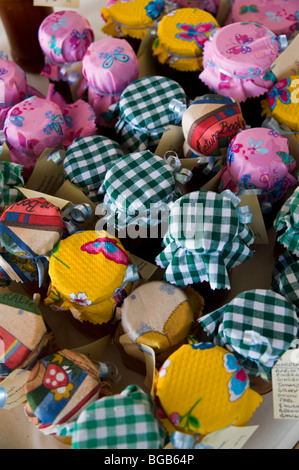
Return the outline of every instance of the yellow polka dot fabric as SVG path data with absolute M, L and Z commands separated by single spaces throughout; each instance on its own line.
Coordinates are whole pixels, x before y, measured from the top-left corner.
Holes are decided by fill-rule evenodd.
M 143 39 L 146 33 L 156 20 L 164 14 L 165 10 L 165 4 L 163 0 L 144 0 L 122 1 L 108 0 L 106 7 L 102 8 L 101 13 L 105 23 L 102 30 L 105 34 L 115 37 L 129 36 L 138 39 Z
M 175 431 L 179 431 L 184 433 L 205 435 L 224 428 L 230 425 L 240 426 L 245 425 L 262 401 L 262 397 L 257 393 L 249 388 L 249 380 L 243 369 L 232 354 L 221 347 L 208 343 L 184 344 L 165 361 L 157 376 L 155 386 L 155 394 L 166 418 L 161 419 L 169 434 Z
M 158 27 L 156 40 L 154 41 L 152 49 L 153 55 L 157 57 L 158 61 L 162 64 L 166 63 L 173 68 L 180 71 L 202 71 L 202 55 L 204 44 L 208 39 L 210 34 L 214 29 L 220 27 L 215 17 L 202 9 L 194 8 L 182 8 L 163 16 Z
M 121 289 L 129 262 L 129 256 L 118 239 L 111 236 L 106 231 L 84 231 L 72 235 L 61 241 L 57 248 L 50 258 L 49 263 L 49 275 L 51 280 L 45 304 L 51 306 L 55 309 L 63 309 L 70 310 L 78 320 L 82 321 L 86 320 L 95 324 L 105 323 L 111 320 L 114 314 L 113 310 L 120 297 L 130 291 L 131 287 L 129 283 Z

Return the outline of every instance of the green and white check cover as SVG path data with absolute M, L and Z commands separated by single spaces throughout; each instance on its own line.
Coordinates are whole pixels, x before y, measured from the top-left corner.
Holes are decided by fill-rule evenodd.
M 104 136 L 89 136 L 75 139 L 73 143 L 67 148 L 63 163 L 65 176 L 75 185 L 81 188 L 82 190 L 93 202 L 99 202 L 98 190 L 104 179 L 107 170 L 115 160 L 123 156 L 123 152 L 118 143 Z
M 117 103 L 119 119 L 116 124 L 115 129 L 120 136 L 121 142 L 125 145 L 129 152 L 139 151 L 147 149 L 154 150 L 157 146 L 167 126 L 176 124 L 176 115 L 169 108 L 169 104 L 172 99 L 176 99 L 185 104 L 187 99 L 183 88 L 176 82 L 166 77 L 158 76 L 150 76 L 137 79 L 125 88 L 122 94 L 119 102 Z
M 160 157 L 147 150 L 143 151 L 125 155 L 114 162 L 107 171 L 104 181 L 99 192 L 104 195 L 103 206 L 107 213 L 102 220 L 106 222 L 108 226 L 112 226 L 120 230 L 132 224 L 147 227 L 157 225 L 164 216 L 168 221 L 169 208 L 172 202 L 180 196 L 176 181 L 175 170 Z
M 296 307 L 299 313 L 299 260 L 296 260 L 289 251 L 285 251 L 278 259 L 275 264 L 273 269 L 272 276 L 272 282 L 271 286 L 274 291 L 280 294 L 284 297 Z
M 249 226 L 239 220 L 239 214 L 237 206 L 241 200 L 229 191 L 225 191 L 220 194 L 210 191 L 194 191 L 181 197 L 171 205 L 168 229 L 163 239 L 162 245 L 165 249 L 154 259 L 157 265 L 165 269 L 164 276 L 165 280 L 173 284 L 180 285 L 194 284 L 205 281 L 209 282 L 212 289 L 231 289 L 228 271 L 247 260 L 253 255 L 248 246 L 254 242 L 254 236 Z
M 136 385 L 130 385 L 123 390 L 120 394 L 101 398 L 82 411 L 79 417 L 75 422 L 57 426 L 55 429 L 59 436 L 71 436 L 73 449 L 161 449 L 164 445 L 166 441 L 166 433 L 159 422 L 154 416 L 154 407 L 153 400 Z
M 1 200 L 0 205 L 1 207 L 8 206 L 24 198 L 23 197 L 22 193 L 16 189 L 17 186 L 24 187 L 24 182 L 22 174 L 22 165 L 10 162 L 4 161 L 0 161 L 0 194 Z
M 286 248 L 292 253 L 299 257 L 299 185 L 293 193 L 287 200 L 283 205 L 275 219 L 274 224 L 274 228 L 277 233 L 283 230 L 283 233 L 278 237 L 278 241 Z
M 282 354 L 288 350 L 292 342 L 298 335 L 298 320 L 295 307 L 279 294 L 269 289 L 256 289 L 241 293 L 224 306 L 198 319 L 199 323 L 216 344 L 228 349 L 233 352 L 249 375 L 260 375 L 266 379 L 271 379 L 271 369 Z

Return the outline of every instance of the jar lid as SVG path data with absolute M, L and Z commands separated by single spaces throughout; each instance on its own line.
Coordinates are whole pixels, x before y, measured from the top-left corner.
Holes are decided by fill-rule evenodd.
M 118 143 L 104 136 L 89 136 L 75 139 L 73 143 L 67 148 L 64 160 L 63 159 L 64 172 L 67 178 L 74 184 L 79 187 L 87 194 L 98 200 L 97 192 L 103 181 L 108 169 L 114 161 L 123 156 L 123 152 Z
M 292 195 L 286 200 L 281 208 L 274 221 L 274 228 L 276 232 L 280 232 L 278 238 L 278 242 L 280 243 L 294 255 L 299 256 L 299 233 L 298 229 L 299 225 L 299 188 L 297 187 L 294 191 Z
M 272 276 L 272 281 L 271 286 L 274 291 L 280 294 L 296 307 L 297 311 L 299 308 L 299 262 L 291 253 L 286 250 L 279 258 L 276 262 L 273 269 Z
M 298 139 L 299 137 L 299 75 L 293 75 L 276 82 L 267 94 L 267 100 L 271 110 L 271 114 L 279 123 L 284 124 L 293 132 L 298 132 L 297 137 Z
M 110 95 L 119 94 L 132 82 L 138 78 L 139 69 L 136 55 L 133 49 L 126 40 L 112 37 L 101 39 L 91 44 L 83 58 L 82 63 L 82 72 L 89 86 L 97 92 Z
M 173 11 L 162 17 L 159 23 L 157 31 L 157 38 L 153 44 L 153 53 L 161 63 L 167 62 L 170 66 L 183 71 L 190 71 L 201 70 L 202 66 L 202 54 L 204 43 L 208 40 L 210 33 L 220 26 L 214 16 L 207 12 L 198 8 L 180 8 L 177 10 Z
M 164 351 L 186 339 L 191 329 L 192 324 L 194 320 L 194 314 L 190 303 L 184 290 L 164 281 L 154 281 L 144 283 L 134 289 L 124 301 L 121 307 L 121 320 L 124 331 L 134 343 L 140 346 L 144 344 L 150 347 L 156 352 Z
M 31 371 L 24 388 L 27 402 L 25 406 L 25 413 L 36 425 L 38 429 L 45 434 L 53 434 L 54 429 L 56 424 L 67 422 L 75 418 L 83 408 L 103 395 L 110 394 L 111 385 L 106 382 L 102 383 L 100 376 L 101 370 L 100 364 L 96 364 L 89 359 L 86 355 L 78 353 L 74 351 L 64 349 L 47 355 L 41 358 Z
M 296 308 L 281 295 L 269 289 L 255 289 L 238 294 L 235 298 L 219 309 L 199 319 L 198 321 L 215 343 L 223 347 L 227 346 L 235 355 L 248 373 L 254 375 L 259 375 L 271 381 L 271 370 L 281 355 L 288 350 L 292 342 L 298 335 L 298 321 Z
M 73 62 L 81 61 L 89 46 L 94 40 L 94 33 L 87 19 L 75 11 L 60 11 L 49 14 L 42 22 L 38 31 L 38 37 L 41 48 L 46 57 L 47 57 L 56 64 L 75 63 Z
M 165 4 L 163 0 L 135 0 L 123 2 L 120 2 L 116 0 L 108 0 L 105 8 L 102 9 L 102 14 L 106 22 L 102 29 L 105 34 L 113 36 L 120 36 L 127 35 L 141 40 L 156 20 L 158 20 L 165 12 Z
M 254 242 L 254 236 L 247 223 L 243 223 L 237 207 L 240 201 L 229 190 L 220 194 L 210 191 L 195 191 L 182 196 L 171 205 L 168 228 L 163 240 L 164 250 L 155 258 L 156 264 L 165 269 L 164 280 L 177 285 L 195 284 L 199 282 L 208 281 L 212 289 L 226 288 L 231 289 L 228 273 L 230 269 L 250 258 L 252 253 L 248 246 Z
M 23 100 L 27 97 L 27 77 L 25 73 L 15 62 L 7 60 L 7 59 L 1 56 L 0 59 L 0 74 L 1 78 L 0 97 L 0 109 L 11 107 L 16 104 Z
M 299 18 L 298 9 L 298 4 L 297 0 L 287 0 L 282 4 L 280 0 L 272 0 L 270 5 L 267 0 L 259 0 L 256 5 L 250 0 L 236 0 L 233 2 L 231 11 L 232 17 L 232 22 L 253 22 L 262 24 L 265 27 L 271 30 L 275 35 L 286 34 L 288 38 L 298 27 Z
M 245 425 L 262 401 L 262 397 L 257 393 L 249 388 L 249 380 L 246 373 L 234 355 L 220 346 L 216 346 L 211 343 L 195 343 L 183 345 L 171 355 L 163 364 L 158 373 L 155 392 L 162 422 L 170 434 L 177 431 L 194 436 L 196 441 L 200 435 L 205 435 L 225 428 L 231 425 L 240 426 Z
M 41 313 L 35 302 L 23 295 L 12 292 L 0 293 L 0 328 L 1 346 L 0 351 L 1 355 L 0 368 L 0 377 L 8 375 L 10 372 L 18 368 L 24 368 L 30 364 L 36 359 L 41 348 L 43 340 L 46 334 L 47 330 Z

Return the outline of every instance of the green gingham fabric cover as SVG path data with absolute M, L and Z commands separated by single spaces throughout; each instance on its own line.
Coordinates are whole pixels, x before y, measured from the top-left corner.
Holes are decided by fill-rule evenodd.
M 169 104 L 172 99 L 176 99 L 185 104 L 187 99 L 184 91 L 178 83 L 168 78 L 160 76 L 150 76 L 138 79 L 126 87 L 122 94 L 119 102 L 117 103 L 119 120 L 117 122 L 115 128 L 120 137 L 121 141 L 130 152 L 138 151 L 147 149 L 154 150 L 157 146 L 167 125 L 176 125 L 176 116 L 169 108 Z
M 155 258 L 156 264 L 165 270 L 164 277 L 166 281 L 180 286 L 208 281 L 212 289 L 231 289 L 228 271 L 247 260 L 253 255 L 248 246 L 254 242 L 254 236 L 248 225 L 240 221 L 238 211 L 235 206 L 240 200 L 235 198 L 229 190 L 220 194 L 210 191 L 194 191 L 183 196 L 173 203 L 170 212 L 168 229 L 163 239 L 164 250 Z
M 72 449 L 161 449 L 164 445 L 166 441 L 166 434 L 160 423 L 154 416 L 154 405 L 152 399 L 136 385 L 130 385 L 123 390 L 120 394 L 101 398 L 82 411 L 79 417 L 75 422 L 62 425 L 56 427 L 56 432 L 61 436 L 72 436 Z
M 81 188 L 82 190 L 93 202 L 99 201 L 98 190 L 104 179 L 107 170 L 115 160 L 123 156 L 123 152 L 118 143 L 104 136 L 95 136 L 82 137 L 75 139 L 73 143 L 67 148 L 63 164 L 65 176 L 75 185 Z
M 123 229 L 131 224 L 138 224 L 143 227 L 157 225 L 160 216 L 159 212 L 165 213 L 168 219 L 169 206 L 173 200 L 177 199 L 180 195 L 175 179 L 174 169 L 169 165 L 160 157 L 147 150 L 143 151 L 125 155 L 114 162 L 107 171 L 105 178 L 99 192 L 104 195 L 104 206 L 107 210 L 107 214 L 102 218 L 106 223 L 119 229 Z
M 299 260 L 296 260 L 289 251 L 285 251 L 278 259 L 275 264 L 273 269 L 272 276 L 272 282 L 271 286 L 274 291 L 280 294 L 284 297 L 296 307 L 299 313 Z
M 299 187 L 297 187 L 293 193 L 286 201 L 283 205 L 276 217 L 274 223 L 274 228 L 277 233 L 283 230 L 283 233 L 278 236 L 278 241 L 286 248 L 292 253 L 299 257 Z
M 8 206 L 24 198 L 23 197 L 22 193 L 16 189 L 17 186 L 24 187 L 24 182 L 22 174 L 22 165 L 10 162 L 4 161 L 0 161 L 0 195 L 1 199 L 0 204 L 1 207 Z
M 283 353 L 288 350 L 292 342 L 298 335 L 298 320 L 295 307 L 282 296 L 270 289 L 256 289 L 241 293 L 232 300 L 222 307 L 198 319 L 199 323 L 215 343 L 232 351 L 249 375 L 260 375 L 266 379 L 271 379 L 271 369 Z

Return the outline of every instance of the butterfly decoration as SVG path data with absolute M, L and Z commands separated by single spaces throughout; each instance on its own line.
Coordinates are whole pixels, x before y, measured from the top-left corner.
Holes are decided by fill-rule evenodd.
M 248 150 L 251 150 L 251 153 L 258 152 L 262 154 L 267 154 L 269 151 L 269 149 L 265 147 L 261 147 L 262 143 L 263 145 L 263 140 L 256 141 L 258 142 L 256 143 L 253 141 L 255 140 L 251 138 L 248 140 L 250 147 Z
M 241 186 L 246 189 L 256 189 L 256 186 L 252 183 L 249 182 L 250 178 L 251 180 L 251 175 L 247 174 L 243 175 L 242 174 L 241 181 Z
M 226 75 L 221 72 L 220 73 L 220 81 L 218 85 L 218 88 L 219 90 L 224 89 L 229 89 L 231 87 L 231 83 L 230 82 L 232 79 L 233 78 Z
M 256 5 L 254 4 L 248 6 L 244 5 L 246 6 L 241 6 L 240 9 L 240 14 L 245 14 L 251 12 L 256 13 L 260 12 L 259 11 Z
M 284 164 L 288 167 L 289 167 L 290 163 L 290 155 L 286 152 L 282 151 L 278 151 L 277 154 L 281 159 Z
M 228 384 L 230 400 L 233 402 L 239 399 L 244 393 L 249 386 L 249 381 L 248 377 L 243 368 L 236 358 L 233 354 L 228 353 L 224 355 L 223 360 L 224 358 L 224 366 L 228 373 L 233 373 L 233 375 L 229 381 Z
M 212 21 L 207 23 L 201 23 L 196 25 L 179 23 L 175 26 L 180 29 L 184 31 L 183 33 L 177 33 L 175 37 L 179 39 L 190 41 L 194 40 L 199 47 L 203 50 L 204 43 L 207 41 L 208 37 L 207 33 L 210 33 L 215 27 L 215 25 Z
M 72 50 L 77 49 L 81 46 L 83 46 L 86 50 L 90 43 L 89 34 L 89 30 L 85 29 L 82 34 L 75 30 L 72 31 L 71 36 L 69 41 L 70 43 L 70 47 Z
M 267 96 L 270 107 L 272 111 L 275 107 L 278 99 L 284 104 L 289 104 L 291 100 L 291 94 L 289 90 L 287 88 L 290 84 L 290 78 L 286 78 L 276 83 L 268 93 Z
M 2 79 L 1 76 L 7 73 L 7 70 L 3 68 L 0 68 L 0 79 Z
M 58 56 L 62 54 L 62 49 L 56 45 L 56 37 L 53 35 L 50 39 L 48 43 L 49 47 L 53 50 L 54 54 L 56 54 Z
M 278 23 L 282 22 L 281 21 L 281 16 L 282 16 L 280 12 L 276 12 L 278 13 L 268 11 L 268 12 L 264 13 L 268 16 L 270 22 L 271 21 L 276 21 Z
M 61 115 L 55 115 L 53 111 L 48 111 L 45 115 L 51 122 L 45 125 L 43 129 L 45 134 L 51 134 L 54 130 L 58 135 L 62 135 L 62 129 L 61 125 L 64 124 L 64 117 Z
M 66 23 L 68 20 L 68 18 L 64 17 L 66 18 L 57 19 L 53 25 L 52 24 L 52 29 L 53 31 L 57 31 L 61 25 L 61 27 L 66 27 Z
M 231 53 L 235 55 L 237 55 L 241 53 L 244 54 L 251 52 L 251 48 L 247 46 L 253 42 L 253 38 L 250 38 L 246 35 L 235 34 L 235 38 L 237 44 L 235 44 L 230 48 L 226 50 L 227 53 Z
M 18 132 L 17 135 L 19 144 L 24 148 L 31 150 L 33 150 L 35 146 L 39 143 L 39 140 L 37 139 L 32 138 L 30 139 L 26 138 L 25 135 L 20 132 Z
M 18 127 L 22 127 L 23 125 L 24 117 L 19 115 L 13 115 L 9 117 L 10 122 Z
M 117 245 L 117 241 L 106 237 L 102 237 L 104 238 L 99 238 L 94 241 L 85 244 L 81 246 L 81 250 L 87 252 L 87 253 L 96 255 L 102 253 L 106 259 L 116 262 L 117 264 L 121 264 L 128 265 L 128 256 L 126 252 L 121 248 Z
M 127 54 L 123 54 L 124 47 L 117 47 L 112 54 L 103 52 L 99 54 L 99 58 L 104 60 L 103 64 L 103 68 L 110 68 L 113 64 L 115 59 L 116 60 L 124 63 L 128 61 L 129 61 L 129 57 Z

